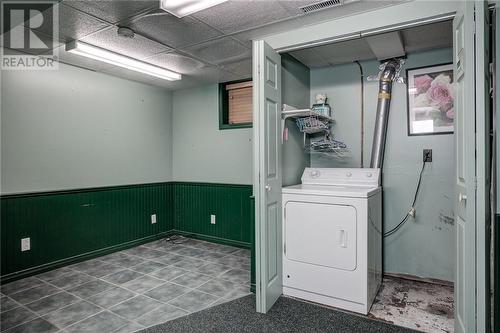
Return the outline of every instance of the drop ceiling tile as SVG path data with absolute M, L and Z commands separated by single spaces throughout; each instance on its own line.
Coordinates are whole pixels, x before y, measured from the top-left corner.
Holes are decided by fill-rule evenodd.
M 200 61 L 185 55 L 175 52 L 166 53 L 158 54 L 152 57 L 146 59 L 143 61 L 183 74 L 192 74 L 196 72 L 202 68 L 207 66 L 206 64 Z
M 252 77 L 252 60 L 253 59 L 249 58 L 248 59 L 244 59 L 244 60 L 226 64 L 222 66 L 224 70 L 231 72 L 240 76 L 242 76 L 248 78 Z
M 344 5 L 338 6 L 304 15 L 295 15 L 299 12 L 292 10 L 291 19 L 289 19 L 265 26 L 237 33 L 232 36 L 238 39 L 246 45 L 251 45 L 251 40 L 260 39 L 265 36 L 275 34 L 300 28 L 307 25 L 311 25 L 350 15 L 373 10 L 398 4 L 407 0 L 384 1 L 386 0 L 371 1 L 346 0 Z M 302 4 L 310 4 L 309 0 L 303 0 L 293 1 L 295 0 L 283 1 L 280 0 L 280 5 L 284 6 L 289 10 L 295 6 L 299 7 Z M 313 3 L 318 1 L 312 0 Z
M 200 82 L 211 83 L 217 83 L 237 80 L 245 78 L 233 73 L 228 72 L 218 66 L 213 66 L 211 67 L 206 67 L 199 70 L 197 72 L 190 75 L 187 77 L 196 80 Z
M 80 39 L 88 35 L 106 27 L 108 25 L 101 21 L 72 8 L 61 3 L 58 4 L 59 18 L 59 39 L 63 41 L 68 41 L 76 39 Z M 50 36 L 50 30 L 43 26 L 35 30 Z
M 253 28 L 278 21 L 292 16 L 288 11 L 275 0 L 260 1 L 258 0 L 236 1 L 233 0 L 208 8 L 192 15 L 213 27 L 214 27 L 226 33 L 232 33 Z
M 234 34 L 232 37 L 235 38 L 241 42 L 246 46 L 252 48 L 252 40 L 256 40 L 261 39 L 266 36 L 283 32 L 295 29 L 301 26 L 298 16 L 297 18 L 288 20 L 258 28 L 245 31 Z
M 133 1 L 129 0 L 64 0 L 64 3 L 72 7 L 80 10 L 84 12 L 102 19 L 110 23 L 116 23 L 144 12 L 150 10 L 159 8 L 159 0 L 137 0 Z
M 322 46 L 314 48 L 314 51 L 318 53 L 321 57 L 327 61 L 332 65 L 350 62 L 357 60 L 375 59 L 375 56 L 368 44 L 364 39 L 353 39 L 353 40 L 336 43 Z
M 130 28 L 144 36 L 155 40 L 171 47 L 179 47 L 196 44 L 216 37 L 222 36 L 223 34 L 201 22 L 190 17 L 178 18 L 172 15 L 162 11 L 157 12 L 148 14 L 135 20 L 129 24 Z
M 315 53 L 315 49 L 301 49 L 303 50 L 299 50 L 291 52 L 289 54 L 308 67 L 312 68 L 317 67 L 321 67 L 328 66 L 329 64 L 326 60 L 321 57 L 316 51 Z
M 153 55 L 170 50 L 170 48 L 137 34 L 132 38 L 130 38 L 119 36 L 117 32 L 118 28 L 114 26 L 100 31 L 82 39 L 82 41 L 99 47 L 137 59 L 141 59 L 153 56 Z
M 220 64 L 232 62 L 246 58 L 251 56 L 251 49 L 244 46 L 236 40 L 230 37 L 225 37 L 218 39 L 203 43 L 182 49 L 186 52 L 209 63 L 216 64 Z
M 452 20 L 443 22 L 402 30 L 403 42 L 405 46 L 405 50 L 408 52 L 421 51 L 428 49 L 448 47 L 452 47 L 453 43 L 453 37 Z

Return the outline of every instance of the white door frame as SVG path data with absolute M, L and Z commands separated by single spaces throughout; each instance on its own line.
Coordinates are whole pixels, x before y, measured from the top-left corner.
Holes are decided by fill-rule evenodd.
M 261 39 L 278 51 L 289 51 L 315 45 L 319 45 L 331 42 L 356 38 L 372 33 L 395 30 L 402 28 L 450 19 L 454 16 L 457 9 L 457 1 L 447 1 L 431 2 L 422 0 L 413 1 L 340 18 L 268 36 Z M 254 187 L 259 184 L 260 154 L 262 153 L 257 134 L 259 130 L 256 125 L 260 122 L 258 111 L 254 108 L 254 177 L 253 181 Z M 256 255 L 256 271 L 259 272 L 261 267 L 267 263 L 261 261 L 262 257 Z M 261 230 L 259 215 L 260 217 L 259 205 L 256 205 L 256 229 Z M 259 82 L 254 81 L 254 89 L 258 89 Z M 477 258 L 478 261 L 484 262 L 485 258 Z M 255 72 L 256 60 L 254 56 L 254 74 Z M 475 255 L 482 255 L 480 252 Z M 254 107 L 256 100 L 254 98 Z
M 486 285 L 488 272 L 488 266 L 486 262 L 490 257 L 489 249 L 486 248 L 486 238 L 491 235 L 487 235 L 487 227 L 491 222 L 489 192 L 489 188 L 491 180 L 490 165 L 490 135 L 489 130 L 490 126 L 489 108 L 489 86 L 490 82 L 489 57 L 491 51 L 489 48 L 489 24 L 485 23 L 490 21 L 487 1 L 476 1 L 475 24 L 475 32 L 476 44 L 481 43 L 486 44 L 484 48 L 478 47 L 475 48 L 475 69 L 476 73 L 485 73 L 484 80 L 476 80 L 476 99 L 475 103 L 476 115 L 476 198 L 477 205 L 476 210 L 476 293 L 477 314 L 485 313 L 491 310 L 488 304 L 490 301 L 490 286 Z M 489 316 L 476 316 L 477 320 L 477 331 L 485 330 L 490 325 L 486 321 Z

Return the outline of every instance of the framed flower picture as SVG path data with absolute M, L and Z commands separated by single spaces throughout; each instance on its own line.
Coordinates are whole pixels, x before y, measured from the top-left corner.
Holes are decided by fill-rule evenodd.
M 418 135 L 451 134 L 454 132 L 454 101 L 453 78 L 453 71 L 452 64 L 445 64 L 436 66 L 407 69 L 407 76 L 408 134 L 409 136 Z

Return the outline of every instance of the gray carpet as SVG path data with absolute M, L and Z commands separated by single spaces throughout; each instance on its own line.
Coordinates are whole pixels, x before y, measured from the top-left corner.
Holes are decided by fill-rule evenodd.
M 346 313 L 284 297 L 280 298 L 268 314 L 264 315 L 255 312 L 255 296 L 251 295 L 207 309 L 196 313 L 143 330 L 141 333 L 178 332 L 235 332 L 239 333 L 246 332 L 271 332 L 275 333 L 284 332 L 379 332 L 407 333 L 416 331 L 392 325 L 353 314 Z

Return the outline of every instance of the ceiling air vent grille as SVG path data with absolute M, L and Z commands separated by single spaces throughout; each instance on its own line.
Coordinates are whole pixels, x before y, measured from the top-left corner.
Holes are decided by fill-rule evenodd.
M 313 4 L 300 7 L 299 8 L 302 12 L 307 13 L 313 12 L 321 10 L 332 7 L 341 5 L 343 4 L 343 0 L 327 0 L 325 1 L 321 1 Z

